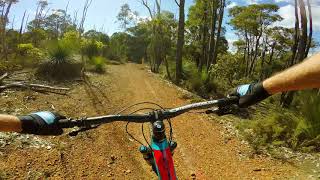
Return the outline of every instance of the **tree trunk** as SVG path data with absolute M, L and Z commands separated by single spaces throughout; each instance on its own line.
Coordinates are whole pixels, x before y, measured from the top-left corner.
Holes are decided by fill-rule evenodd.
M 220 36 L 222 27 L 222 23 L 224 14 L 224 9 L 226 1 L 225 0 L 221 0 L 219 15 L 219 22 L 217 35 L 215 43 L 213 55 L 213 59 L 211 63 L 214 64 L 216 64 L 217 60 L 218 50 L 220 40 Z
M 207 63 L 207 71 L 209 71 L 210 64 L 212 63 L 214 57 L 213 52 L 214 54 L 215 40 L 216 25 L 217 17 L 217 10 L 216 6 L 215 1 L 212 1 L 212 9 L 211 11 L 212 15 L 211 22 L 211 26 L 210 33 L 211 31 L 209 42 L 209 53 Z
M 6 61 L 8 61 L 8 55 L 6 39 L 6 26 L 8 18 L 9 13 L 12 5 L 13 3 L 13 1 L 10 1 L 8 4 L 4 15 L 1 16 L 1 37 L 2 35 L 1 39 L 3 55 L 4 55 Z
M 305 57 L 306 48 L 308 36 L 307 35 L 307 20 L 306 13 L 305 4 L 303 0 L 299 0 L 299 5 L 301 21 L 301 32 L 299 40 L 297 56 L 297 59 L 294 61 L 297 62 L 297 63 L 303 60 Z M 294 91 L 289 92 L 284 94 L 285 98 L 281 98 L 283 107 L 289 107 L 291 104 L 294 98 Z
M 264 68 L 266 67 L 264 67 L 265 61 L 265 57 L 267 49 L 267 45 L 266 47 L 267 41 L 267 37 L 265 37 L 264 41 L 264 45 L 261 57 L 261 64 L 260 77 L 260 81 L 262 81 L 265 77 L 265 72 Z
M 202 42 L 202 56 L 200 60 L 199 69 L 198 67 L 199 72 L 201 72 L 205 61 L 207 60 L 207 5 L 205 0 L 204 10 L 203 25 Z
M 304 0 L 299 0 L 299 4 L 301 17 L 301 36 L 299 40 L 298 51 L 298 55 L 297 59 L 299 62 L 303 60 L 305 57 L 306 48 L 308 36 L 307 35 L 307 21 L 305 5 Z
M 166 69 L 167 75 L 170 81 L 172 81 L 172 77 L 170 73 L 169 66 L 169 64 L 166 57 L 164 57 L 164 60 Z
M 19 31 L 19 36 L 18 40 L 19 42 L 17 43 L 21 43 L 21 38 L 24 25 L 25 16 L 26 14 L 26 10 L 25 10 L 21 21 L 21 25 Z
M 271 47 L 271 51 L 268 64 L 271 64 L 273 59 L 275 46 L 276 46 L 276 41 L 274 42 L 273 43 Z
M 185 6 L 185 0 L 180 0 L 179 7 L 179 18 L 178 35 L 177 43 L 176 60 L 176 82 L 179 83 L 182 77 L 182 57 L 184 42 L 184 36 L 185 18 L 184 8 Z M 170 78 L 171 80 L 171 77 Z
M 311 46 L 312 39 L 313 27 L 312 16 L 312 12 L 310 2 L 311 1 L 307 0 L 307 3 L 309 15 L 309 31 L 308 42 L 305 54 L 305 59 L 308 56 L 309 50 Z
M 288 64 L 288 67 L 292 66 L 293 65 L 294 65 L 296 57 L 297 50 L 298 46 L 299 36 L 300 31 L 299 26 L 299 21 L 298 8 L 298 4 L 297 0 L 295 0 L 295 18 L 296 16 L 295 23 L 295 28 L 294 43 L 292 49 L 292 55 L 291 60 Z

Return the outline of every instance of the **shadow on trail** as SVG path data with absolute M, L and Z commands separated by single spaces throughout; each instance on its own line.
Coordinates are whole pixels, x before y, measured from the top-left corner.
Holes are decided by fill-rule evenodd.
M 105 114 L 107 113 L 107 109 L 109 109 L 111 108 L 106 105 L 111 103 L 105 92 L 105 89 L 103 90 L 98 86 L 92 83 L 92 82 L 89 77 L 86 77 L 84 82 L 84 86 L 86 93 L 88 96 L 91 102 L 92 106 L 95 110 L 96 113 L 100 115 Z

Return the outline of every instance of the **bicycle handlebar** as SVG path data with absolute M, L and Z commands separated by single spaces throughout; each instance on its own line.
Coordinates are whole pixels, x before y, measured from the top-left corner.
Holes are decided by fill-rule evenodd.
M 94 125 L 98 125 L 111 122 L 118 121 L 123 121 L 139 123 L 152 122 L 159 120 L 170 119 L 187 112 L 191 110 L 200 109 L 206 109 L 214 106 L 223 107 L 230 106 L 228 105 L 238 104 L 238 97 L 229 97 L 223 99 L 207 101 L 203 102 L 195 103 L 175 108 L 167 110 L 157 110 L 144 114 L 138 115 L 140 114 L 126 115 L 111 115 L 95 117 L 86 118 L 78 119 L 66 119 L 60 120 L 58 126 L 62 128 L 83 127 Z

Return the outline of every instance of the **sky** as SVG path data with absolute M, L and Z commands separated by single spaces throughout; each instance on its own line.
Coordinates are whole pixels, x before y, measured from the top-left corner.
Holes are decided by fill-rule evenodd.
M 116 21 L 116 17 L 120 10 L 121 5 L 128 3 L 131 9 L 138 12 L 140 17 L 148 17 L 148 12 L 145 7 L 141 5 L 140 0 L 94 0 L 89 8 L 88 15 L 85 24 L 85 30 L 94 29 L 101 30 L 111 36 L 114 32 L 121 31 L 121 29 Z M 295 18 L 294 15 L 294 0 L 227 0 L 227 4 L 224 21 L 224 25 L 227 31 L 226 37 L 232 50 L 232 43 L 239 38 L 228 24 L 230 19 L 228 16 L 228 10 L 235 6 L 262 3 L 270 3 L 277 4 L 280 8 L 278 12 L 284 19 L 284 20 L 276 24 L 285 27 L 293 27 Z M 29 19 L 33 19 L 35 15 L 37 0 L 21 0 L 16 4 L 12 7 L 10 17 L 12 23 L 13 17 L 14 19 L 13 24 L 15 28 L 19 27 L 23 13 L 26 9 L 29 15 Z M 315 40 L 320 44 L 320 0 L 310 0 L 312 8 L 314 36 Z M 80 17 L 85 0 L 69 0 L 69 6 L 68 10 L 72 17 L 74 13 L 77 10 Z M 174 0 L 162 0 L 162 10 L 168 10 L 174 13 L 177 19 L 179 10 Z M 48 0 L 50 11 L 54 11 L 56 9 L 65 9 L 68 2 L 68 0 Z M 189 7 L 193 4 L 193 0 L 186 0 L 185 10 L 187 15 Z M 320 51 L 320 47 L 313 49 L 313 52 Z M 153 0 L 147 0 L 152 4 Z

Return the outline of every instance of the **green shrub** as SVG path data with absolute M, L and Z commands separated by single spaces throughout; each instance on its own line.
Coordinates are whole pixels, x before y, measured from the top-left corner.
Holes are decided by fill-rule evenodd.
M 102 53 L 102 50 L 104 46 L 102 42 L 94 40 L 90 40 L 84 39 L 81 42 L 81 50 L 82 54 L 86 56 L 91 60 L 93 57 L 98 56 Z
M 252 146 L 257 152 L 263 148 L 271 145 L 276 146 L 284 146 L 294 148 L 296 148 L 298 144 L 297 136 L 299 136 L 298 126 L 303 127 L 299 125 L 304 120 L 292 114 L 287 112 L 278 113 L 274 112 L 269 114 L 265 117 L 259 115 L 254 118 L 257 120 L 248 121 L 239 123 L 238 126 L 244 137 Z
M 28 44 L 18 44 L 17 48 L 18 52 L 21 56 L 23 56 L 27 55 L 28 51 L 34 48 L 34 46 L 30 43 L 26 43 Z
M 257 151 L 261 150 L 263 148 L 273 146 L 283 146 L 291 148 L 297 150 L 311 150 L 320 151 L 320 123 L 319 119 L 320 115 L 320 101 L 319 97 L 314 94 L 307 93 L 302 96 L 309 101 L 304 101 L 304 103 L 301 107 L 301 115 L 294 113 L 290 110 L 283 109 L 279 109 L 276 113 L 275 110 L 269 110 L 266 115 L 257 115 L 254 119 L 256 120 L 242 122 L 237 125 L 244 138 L 251 144 L 253 148 Z
M 69 43 L 65 41 L 59 40 L 55 42 L 52 42 L 48 48 L 48 50 L 49 60 L 50 60 L 52 64 L 58 65 L 61 64 L 66 63 L 72 58 L 73 52 L 70 43 Z
M 105 68 L 104 70 L 105 64 L 105 59 L 102 57 L 95 57 L 92 59 L 92 63 L 94 66 L 94 71 L 98 73 L 102 73 L 105 72 Z
M 36 74 L 39 76 L 37 77 L 43 78 L 47 80 L 66 80 L 73 79 L 81 77 L 82 64 L 69 61 L 61 64 L 53 64 L 49 62 L 47 62 L 40 64 L 38 68 Z
M 39 49 L 40 48 L 36 48 L 30 43 L 26 43 L 28 44 L 18 44 L 17 49 L 18 52 L 16 53 L 21 57 L 16 57 L 21 60 L 17 62 L 25 67 L 28 64 L 33 64 L 31 65 L 37 64 L 46 57 L 44 51 Z
M 49 61 L 43 62 L 39 67 L 36 74 L 47 79 L 53 79 L 58 80 L 71 79 L 76 78 L 81 76 L 81 72 L 82 66 L 80 63 L 75 63 L 72 58 L 73 58 L 74 49 L 73 48 L 69 41 L 59 40 L 49 44 L 48 49 L 48 53 Z

